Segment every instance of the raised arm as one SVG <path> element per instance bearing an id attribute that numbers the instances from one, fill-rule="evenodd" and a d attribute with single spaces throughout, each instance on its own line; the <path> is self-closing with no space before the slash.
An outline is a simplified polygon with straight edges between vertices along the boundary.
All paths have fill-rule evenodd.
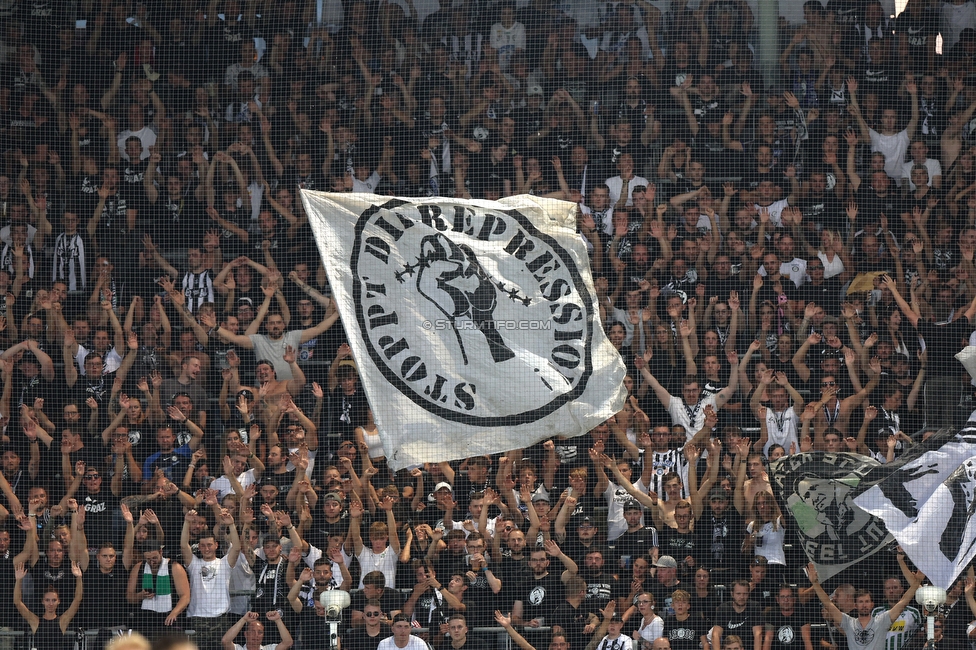
<path id="1" fill-rule="evenodd" d="M 814 563 L 810 562 L 807 566 L 807 575 L 815 592 L 820 600 L 829 619 L 839 628 L 843 619 L 843 614 L 837 606 L 831 600 L 829 596 L 824 590 L 819 581 Z"/>

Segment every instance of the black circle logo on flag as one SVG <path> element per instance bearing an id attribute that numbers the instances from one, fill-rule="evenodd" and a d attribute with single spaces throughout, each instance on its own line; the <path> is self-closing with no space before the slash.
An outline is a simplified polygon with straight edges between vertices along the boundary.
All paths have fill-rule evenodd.
<path id="1" fill-rule="evenodd" d="M 784 457 L 772 464 L 770 473 L 779 500 L 795 519 L 798 538 L 809 559 L 821 566 L 844 565 L 858 561 L 884 547 L 890 540 L 883 522 L 857 506 L 853 500 L 864 477 L 879 464 L 874 460 L 856 454 L 842 453 L 808 452 Z"/>
<path id="2" fill-rule="evenodd" d="M 394 199 L 365 210 L 358 220 L 350 260 L 358 325 L 370 358 L 389 383 L 410 400 L 438 417 L 469 425 L 494 427 L 519 425 L 541 419 L 582 394 L 592 373 L 592 348 L 595 319 L 592 296 L 581 276 L 577 258 L 518 211 L 442 202 L 421 205 Z"/>

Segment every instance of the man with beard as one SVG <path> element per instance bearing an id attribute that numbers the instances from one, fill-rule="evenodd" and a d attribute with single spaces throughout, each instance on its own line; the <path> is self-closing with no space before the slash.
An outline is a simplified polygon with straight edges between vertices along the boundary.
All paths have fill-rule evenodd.
<path id="1" fill-rule="evenodd" d="M 266 335 L 258 334 L 242 335 L 234 334 L 217 325 L 215 317 L 210 316 L 207 322 L 200 321 L 206 327 L 216 327 L 215 333 L 222 341 L 233 344 L 245 349 L 253 350 L 258 359 L 270 359 L 278 381 L 289 381 L 293 379 L 293 373 L 297 365 L 285 359 L 289 348 L 293 351 L 299 349 L 303 343 L 323 335 L 338 319 L 338 311 L 331 305 L 323 320 L 313 328 L 285 332 L 285 323 L 283 317 L 277 313 L 269 315 L 265 323 Z"/>
<path id="2" fill-rule="evenodd" d="M 740 636 L 745 644 L 751 629 L 754 650 L 761 650 L 763 635 L 763 621 L 762 612 L 758 605 L 750 599 L 750 590 L 749 583 L 744 580 L 737 580 L 731 584 L 732 591 L 731 600 L 720 604 L 711 618 L 712 623 L 711 634 L 711 647 L 720 649 L 723 636 L 732 635 Z"/>
<path id="3" fill-rule="evenodd" d="M 73 390 L 72 396 L 74 401 L 78 403 L 84 402 L 91 398 L 101 406 L 109 395 L 112 384 L 115 379 L 123 381 L 135 360 L 138 349 L 138 339 L 135 334 L 130 333 L 128 340 L 128 353 L 115 372 L 105 372 L 105 358 L 96 351 L 91 351 L 84 358 L 83 368 L 84 368 L 83 378 L 79 377 L 78 369 L 74 361 L 74 351 L 77 346 L 70 332 L 66 332 L 63 351 L 65 378 L 68 388 Z M 102 422 L 101 429 L 108 425 L 107 414 L 108 408 L 100 409 Z M 106 311 L 114 314 L 109 306 Z M 104 308 L 109 303 L 102 303 Z"/>
<path id="4" fill-rule="evenodd" d="M 541 627 L 564 598 L 564 586 L 570 578 L 579 572 L 575 562 L 563 553 L 558 556 L 565 568 L 560 576 L 550 574 L 548 570 L 550 562 L 546 550 L 537 549 L 530 552 L 529 567 L 532 573 L 531 579 L 526 579 L 517 587 L 518 591 L 512 609 L 513 624 L 534 628 Z"/>
<path id="5" fill-rule="evenodd" d="M 810 621 L 796 607 L 796 596 L 793 588 L 788 585 L 782 585 L 777 592 L 776 604 L 766 609 L 765 632 L 763 650 L 798 650 L 801 646 L 806 650 L 812 650 L 811 630 Z"/>
<path id="6" fill-rule="evenodd" d="M 855 599 L 857 616 L 853 617 L 841 611 L 830 599 L 820 584 L 814 563 L 810 563 L 806 569 L 813 588 L 832 621 L 845 632 L 849 649 L 880 650 L 886 647 L 888 629 L 902 614 L 913 598 L 924 577 L 919 571 L 914 574 L 909 589 L 904 591 L 900 599 L 887 609 L 883 608 L 874 609 L 874 604 L 870 592 L 863 590 L 856 592 Z"/>
<path id="7" fill-rule="evenodd" d="M 204 406 L 209 402 L 206 391 L 201 385 L 202 367 L 201 358 L 193 353 L 182 357 L 180 374 L 176 377 L 164 380 L 160 386 L 159 391 L 162 400 L 181 393 L 185 393 L 191 398 L 193 405 L 199 405 L 193 418 L 202 428 L 206 429 L 206 411 Z"/>
<path id="8" fill-rule="evenodd" d="M 616 598 L 620 595 L 620 581 L 613 574 L 604 572 L 604 552 L 599 549 L 591 549 L 585 556 L 583 577 L 586 582 L 586 600 L 595 602 L 597 608 L 604 606 L 610 600 Z"/>
<path id="9" fill-rule="evenodd" d="M 739 553 L 741 542 L 741 531 L 745 530 L 745 522 L 740 512 L 735 508 L 729 508 L 729 496 L 725 490 L 717 486 L 710 491 L 707 511 L 696 520 L 694 528 L 698 538 L 696 542 L 697 557 L 704 566 L 710 569 L 720 568 L 724 569 L 739 568 L 735 560 L 741 564 Z"/>
<path id="10" fill-rule="evenodd" d="M 143 561 L 134 565 L 130 573 L 126 590 L 126 597 L 129 603 L 139 607 L 135 628 L 149 638 L 169 632 L 177 632 L 181 626 L 176 624 L 190 603 L 190 592 L 188 579 L 185 569 L 175 561 L 163 557 L 162 546 L 157 543 L 146 546 L 143 550 Z"/>
<path id="11" fill-rule="evenodd" d="M 159 451 L 149 456 L 143 466 L 143 477 L 152 477 L 158 468 L 170 480 L 183 476 L 194 451 L 199 448 L 203 437 L 203 432 L 195 425 L 191 428 L 198 433 L 186 444 L 176 448 L 176 436 L 171 426 L 165 425 L 157 429 L 156 439 Z"/>
<path id="12" fill-rule="evenodd" d="M 280 445 L 272 445 L 267 452 L 267 459 L 265 464 L 266 470 L 261 477 L 261 486 L 272 485 L 276 487 L 279 493 L 283 491 L 287 492 L 295 481 L 296 474 L 294 469 L 288 470 L 288 464 L 287 451 Z"/>

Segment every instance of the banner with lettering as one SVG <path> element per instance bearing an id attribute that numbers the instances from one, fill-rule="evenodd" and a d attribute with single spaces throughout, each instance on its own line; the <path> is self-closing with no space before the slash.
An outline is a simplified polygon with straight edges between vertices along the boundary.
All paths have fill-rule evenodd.
<path id="1" fill-rule="evenodd" d="M 794 519 L 799 540 L 808 559 L 816 564 L 818 574 L 825 580 L 884 548 L 892 539 L 882 520 L 872 515 L 854 503 L 855 492 L 866 476 L 880 464 L 860 454 L 845 453 L 807 452 L 783 457 L 770 465 L 770 481 L 780 504 Z"/>
<path id="2" fill-rule="evenodd" d="M 586 249 L 576 230 L 576 204 L 530 196 L 509 197 L 497 202 L 440 198 L 406 199 L 359 194 L 302 191 L 302 197 L 387 458 L 395 469 L 426 462 L 450 460 L 526 447 L 549 436 L 581 436 L 623 407 L 625 366 L 602 329 Z"/>

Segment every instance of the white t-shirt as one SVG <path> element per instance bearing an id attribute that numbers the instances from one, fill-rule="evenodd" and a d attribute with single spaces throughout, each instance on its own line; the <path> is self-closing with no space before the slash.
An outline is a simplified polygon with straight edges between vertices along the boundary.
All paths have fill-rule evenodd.
<path id="1" fill-rule="evenodd" d="M 516 49 L 526 50 L 526 37 L 524 24 L 516 21 L 510 28 L 506 28 L 499 22 L 492 25 L 490 33 L 490 46 L 498 52 L 499 65 L 503 70 L 507 68 Z"/>
<path id="2" fill-rule="evenodd" d="M 361 576 L 359 586 L 361 590 L 364 586 L 361 578 L 372 571 L 379 571 L 383 573 L 386 579 L 386 587 L 395 588 L 396 567 L 398 560 L 398 554 L 394 552 L 392 548 L 388 546 L 382 553 L 378 554 L 374 553 L 365 543 L 357 558 L 359 561 L 361 569 Z"/>
<path id="3" fill-rule="evenodd" d="M 290 346 L 298 353 L 301 343 L 302 330 L 293 330 L 285 333 L 280 340 L 274 341 L 264 334 L 254 334 L 249 336 L 252 343 L 256 360 L 266 359 L 273 363 L 277 381 L 288 381 L 293 378 L 290 366 L 284 362 L 283 357 L 286 347 Z"/>
<path id="4" fill-rule="evenodd" d="M 215 618 L 228 612 L 230 603 L 229 592 L 232 570 L 226 556 L 209 562 L 195 556 L 186 569 L 190 584 L 191 600 L 186 612 L 188 617 L 196 617 Z"/>
<path id="5" fill-rule="evenodd" d="M 663 633 L 663 620 L 660 616 L 655 616 L 650 622 L 646 622 L 643 617 L 640 626 L 638 630 L 642 639 L 649 644 L 652 644 L 654 640 L 661 637 Z"/>
<path id="6" fill-rule="evenodd" d="M 948 2 L 943 2 L 941 12 L 940 31 L 944 39 L 943 52 L 947 51 L 958 43 L 962 30 L 968 27 L 976 27 L 976 5 L 970 2 L 964 2 L 959 5 Z"/>
<path id="7" fill-rule="evenodd" d="M 103 374 L 113 373 L 119 368 L 123 359 L 113 346 L 103 357 Z M 75 359 L 78 366 L 80 375 L 86 375 L 86 371 L 84 367 L 84 362 L 90 351 L 83 346 L 79 344 L 77 353 Z"/>
<path id="8" fill-rule="evenodd" d="M 140 139 L 142 146 L 142 151 L 140 156 L 140 160 L 145 160 L 149 158 L 150 154 L 149 148 L 155 145 L 157 137 L 157 131 L 155 126 L 150 124 L 136 131 L 127 129 L 118 135 L 117 144 L 122 159 L 129 161 L 129 158 L 125 150 L 125 143 L 127 139 L 134 136 Z"/>
<path id="9" fill-rule="evenodd" d="M 607 541 L 614 541 L 627 531 L 628 526 L 623 514 L 624 504 L 634 499 L 627 491 L 611 481 L 602 495 L 608 504 L 607 523 Z M 640 491 L 646 493 L 647 489 L 639 479 L 634 485 Z M 640 525 L 644 526 L 642 516 Z"/>
<path id="10" fill-rule="evenodd" d="M 382 179 L 382 176 L 374 170 L 371 175 L 365 180 L 360 180 L 354 176 L 352 178 L 353 192 L 362 193 L 373 193 Z"/>
<path id="11" fill-rule="evenodd" d="M 621 195 L 623 185 L 623 181 L 619 175 L 614 177 L 606 179 L 605 183 L 609 189 L 610 201 L 610 205 L 616 205 Z M 641 185 L 646 187 L 650 184 L 648 180 L 639 176 L 635 176 L 629 181 L 628 188 L 628 196 L 625 206 L 633 206 L 632 192 L 635 186 Z"/>
<path id="12" fill-rule="evenodd" d="M 893 179 L 900 180 L 902 167 L 910 142 L 907 130 L 888 136 L 883 135 L 869 128 L 871 139 L 872 151 L 883 153 L 885 160 L 885 172 Z"/>
<path id="13" fill-rule="evenodd" d="M 783 210 L 790 206 L 786 198 L 773 202 L 769 206 L 765 206 L 769 213 L 770 217 L 770 223 L 776 228 L 783 228 L 782 217 Z M 755 207 L 758 211 L 762 206 L 756 202 Z"/>
<path id="14" fill-rule="evenodd" d="M 765 421 L 769 438 L 763 448 L 763 454 L 768 458 L 769 449 L 776 444 L 783 446 L 788 455 L 792 444 L 796 444 L 796 448 L 799 449 L 797 430 L 799 419 L 793 407 L 789 406 L 783 413 L 776 413 L 771 407 L 767 407 Z"/>
<path id="15" fill-rule="evenodd" d="M 777 518 L 775 530 L 772 522 L 766 522 L 756 531 L 752 522 L 747 527 L 747 532 L 751 533 L 756 532 L 757 536 L 754 552 L 756 556 L 765 557 L 768 564 L 786 565 L 785 554 L 783 546 L 785 539 L 785 529 L 781 519 Z"/>
<path id="16" fill-rule="evenodd" d="M 685 428 L 687 441 L 691 439 L 703 426 L 705 418 L 704 408 L 709 405 L 717 412 L 715 395 L 710 395 L 691 407 L 686 406 L 680 397 L 672 396 L 667 407 L 668 412 L 671 417 L 673 425 L 680 425 Z"/>
<path id="17" fill-rule="evenodd" d="M 845 269 L 844 265 L 839 255 L 835 254 L 833 261 L 828 260 L 827 254 L 819 250 L 817 254 L 818 257 L 824 265 L 824 278 L 827 279 L 844 273 Z"/>
<path id="18" fill-rule="evenodd" d="M 807 261 L 800 258 L 795 258 L 789 261 L 781 263 L 780 270 L 781 276 L 786 276 L 790 278 L 796 287 L 802 286 L 805 282 L 807 275 L 806 271 Z"/>
<path id="19" fill-rule="evenodd" d="M 842 613 L 841 630 L 846 634 L 849 650 L 881 650 L 885 649 L 886 632 L 891 623 L 887 610 L 872 614 L 873 618 L 867 627 L 862 627 L 858 619 Z"/>
<path id="20" fill-rule="evenodd" d="M 210 489 L 218 491 L 218 501 L 222 501 L 227 496 L 234 493 L 229 478 L 223 475 L 211 482 Z M 255 473 L 254 469 L 248 469 L 237 477 L 238 482 L 245 489 L 256 482 Z"/>
<path id="21" fill-rule="evenodd" d="M 380 641 L 377 647 L 377 650 L 430 650 L 430 646 L 417 636 L 411 635 L 408 640 L 407 644 L 403 649 L 396 645 L 393 635 Z"/>

